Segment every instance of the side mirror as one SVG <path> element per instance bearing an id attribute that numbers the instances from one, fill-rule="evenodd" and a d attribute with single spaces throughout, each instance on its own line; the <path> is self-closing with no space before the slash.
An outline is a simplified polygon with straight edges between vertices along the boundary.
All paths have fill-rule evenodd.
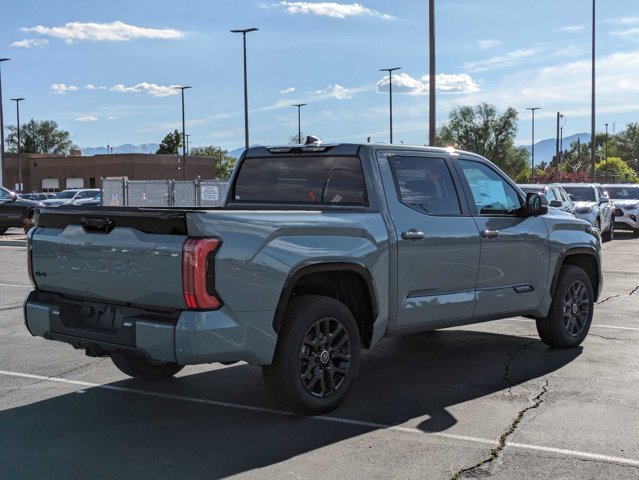
<path id="1" fill-rule="evenodd" d="M 563 205 L 561 201 L 559 200 L 552 200 L 549 204 L 550 207 L 561 207 Z"/>
<path id="2" fill-rule="evenodd" d="M 610 202 L 609 197 L 600 197 L 599 202 L 600 205 L 606 204 Z"/>
<path id="3" fill-rule="evenodd" d="M 528 216 L 535 216 L 544 215 L 548 213 L 548 202 L 547 198 L 545 194 L 539 193 L 528 193 L 526 197 L 526 208 Z"/>

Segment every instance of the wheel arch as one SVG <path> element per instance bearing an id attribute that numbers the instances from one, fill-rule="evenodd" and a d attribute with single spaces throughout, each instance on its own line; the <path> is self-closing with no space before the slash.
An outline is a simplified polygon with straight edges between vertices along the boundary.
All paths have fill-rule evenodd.
<path id="1" fill-rule="evenodd" d="M 561 270 L 564 265 L 573 265 L 582 268 L 590 278 L 591 283 L 595 297 L 594 300 L 597 301 L 601 290 L 601 272 L 599 256 L 594 249 L 586 247 L 579 247 L 566 250 L 561 253 L 557 261 L 551 284 L 551 294 L 554 294 Z"/>
<path id="2" fill-rule="evenodd" d="M 349 308 L 356 320 L 360 331 L 361 342 L 364 347 L 368 348 L 371 344 L 374 322 L 378 315 L 377 298 L 372 276 L 364 264 L 345 262 L 308 262 L 299 265 L 290 272 L 286 280 L 278 302 L 273 322 L 273 328 L 278 334 L 291 299 L 297 296 L 307 294 L 323 295 L 337 299 Z"/>

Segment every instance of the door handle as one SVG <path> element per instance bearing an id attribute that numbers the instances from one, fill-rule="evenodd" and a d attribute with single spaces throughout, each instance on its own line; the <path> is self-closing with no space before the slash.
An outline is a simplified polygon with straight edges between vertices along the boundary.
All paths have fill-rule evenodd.
<path id="1" fill-rule="evenodd" d="M 485 238 L 497 238 L 499 235 L 499 231 L 487 229 L 481 231 L 481 236 Z"/>
<path id="2" fill-rule="evenodd" d="M 405 231 L 401 233 L 401 237 L 406 240 L 419 240 L 424 238 L 424 233 L 413 228 L 406 231 Z"/>

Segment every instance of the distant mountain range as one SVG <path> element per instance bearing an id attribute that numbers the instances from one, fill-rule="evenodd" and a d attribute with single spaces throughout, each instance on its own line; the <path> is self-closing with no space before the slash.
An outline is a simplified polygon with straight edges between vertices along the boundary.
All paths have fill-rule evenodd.
<path id="1" fill-rule="evenodd" d="M 549 138 L 535 143 L 535 164 L 539 164 L 543 162 L 549 163 L 555 154 L 556 150 L 556 138 Z M 564 137 L 562 141 L 563 147 L 564 150 L 569 149 L 572 143 L 575 142 L 579 139 L 581 143 L 586 143 L 590 142 L 591 136 L 589 133 L 578 133 L 568 137 Z M 523 147 L 530 153 L 532 152 L 532 145 L 524 145 Z"/>
<path id="2" fill-rule="evenodd" d="M 108 152 L 106 146 L 81 148 L 82 155 L 87 156 L 97 155 L 111 153 L 143 153 L 147 154 L 150 153 L 155 154 L 159 147 L 159 144 L 153 143 L 143 144 L 139 145 L 127 144 L 116 146 L 111 146 L 112 152 Z"/>
<path id="3" fill-rule="evenodd" d="M 535 143 L 535 163 L 539 164 L 543 162 L 549 163 L 555 154 L 556 142 L 556 138 L 548 138 Z M 112 147 L 112 153 L 155 153 L 158 149 L 160 145 L 153 143 L 139 145 L 127 144 Z M 582 143 L 586 143 L 590 142 L 591 135 L 588 133 L 579 133 L 563 138 L 563 146 L 564 150 L 568 149 L 572 143 L 579 139 Z M 93 147 L 81 148 L 82 154 L 86 156 L 104 154 L 108 153 L 106 145 L 105 147 Z M 238 159 L 244 150 L 243 146 L 230 151 L 227 154 Z M 522 145 L 530 154 L 532 151 L 532 145 Z"/>

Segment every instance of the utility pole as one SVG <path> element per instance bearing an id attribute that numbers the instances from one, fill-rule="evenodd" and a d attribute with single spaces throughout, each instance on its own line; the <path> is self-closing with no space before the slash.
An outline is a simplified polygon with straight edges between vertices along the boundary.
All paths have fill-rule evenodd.
<path id="1" fill-rule="evenodd" d="M 435 23 L 434 0 L 429 0 L 429 146 L 435 146 L 436 128 L 436 74 L 435 41 Z"/>
<path id="2" fill-rule="evenodd" d="M 300 103 L 302 104 L 295 104 L 291 106 L 297 107 L 298 111 L 298 143 L 301 144 L 303 143 L 301 137 L 301 107 L 308 105 L 304 103 Z"/>
<path id="3" fill-rule="evenodd" d="M 605 139 L 605 155 L 606 159 L 605 174 L 605 183 L 608 183 L 608 123 L 605 123 L 606 134 Z"/>
<path id="4" fill-rule="evenodd" d="M 0 58 L 0 186 L 3 186 L 4 178 L 3 179 L 4 165 L 4 154 L 5 150 L 4 133 L 3 113 L 2 98 L 2 93 L 1 70 L 1 64 L 6 61 L 11 60 L 8 58 Z"/>
<path id="5" fill-rule="evenodd" d="M 181 90 L 181 95 L 182 117 L 182 149 L 183 157 L 182 168 L 183 180 L 186 180 L 186 161 L 187 151 L 186 142 L 187 140 L 185 132 L 185 113 L 184 94 L 184 90 L 192 88 L 191 86 L 180 86 L 176 88 Z"/>
<path id="6" fill-rule="evenodd" d="M 595 173 L 596 138 L 595 113 L 595 36 L 595 7 L 596 1 L 592 0 L 592 48 L 591 71 L 591 172 L 592 182 L 596 182 Z"/>
<path id="7" fill-rule="evenodd" d="M 10 99 L 16 102 L 17 129 L 17 139 L 18 145 L 17 149 L 18 161 L 19 185 L 18 189 L 21 193 L 23 189 L 22 180 L 22 171 L 21 150 L 20 127 L 19 104 L 19 102 L 25 100 L 25 98 L 21 97 L 17 98 Z"/>
<path id="8" fill-rule="evenodd" d="M 560 131 L 560 112 L 557 112 L 556 123 L 556 156 L 555 154 L 556 162 L 556 181 L 559 182 L 560 180 L 560 174 L 559 170 L 560 164 L 559 141 Z"/>

